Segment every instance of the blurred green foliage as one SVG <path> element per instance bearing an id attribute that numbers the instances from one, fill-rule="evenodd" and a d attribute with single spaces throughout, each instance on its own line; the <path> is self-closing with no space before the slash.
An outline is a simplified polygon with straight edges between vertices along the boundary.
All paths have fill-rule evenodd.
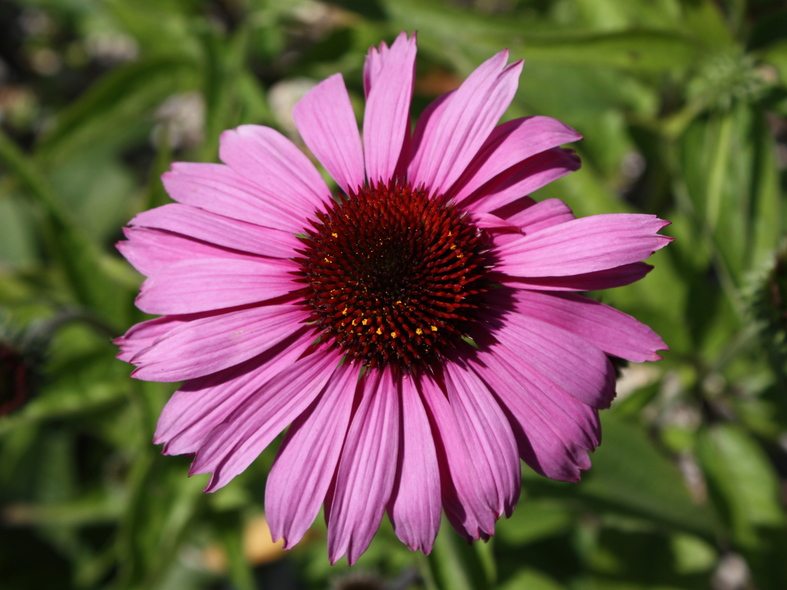
<path id="1" fill-rule="evenodd" d="M 307 539 L 286 555 L 270 544 L 260 523 L 262 490 L 274 453 L 269 449 L 244 475 L 214 495 L 203 495 L 204 478 L 187 479 L 188 458 L 163 458 L 151 441 L 157 415 L 175 386 L 132 381 L 128 366 L 116 360 L 111 338 L 142 317 L 132 304 L 140 279 L 112 248 L 124 223 L 136 212 L 168 201 L 158 178 L 173 160 L 214 160 L 220 131 L 244 123 L 266 124 L 293 134 L 289 110 L 308 85 L 334 72 L 343 72 L 356 106 L 362 106 L 362 65 L 368 46 L 417 29 L 420 46 L 414 116 L 436 95 L 455 86 L 479 63 L 504 47 L 528 62 L 508 118 L 537 114 L 555 116 L 581 131 L 582 170 L 539 191 L 536 198 L 561 197 L 580 215 L 622 211 L 652 212 L 670 220 L 674 244 L 653 256 L 654 272 L 637 284 L 597 295 L 654 327 L 671 346 L 662 362 L 625 368 L 614 407 L 604 415 L 604 442 L 580 485 L 555 483 L 523 470 L 523 500 L 490 543 L 467 546 L 445 526 L 431 557 L 412 554 L 399 544 L 387 522 L 353 571 L 389 581 L 391 588 L 466 589 L 779 589 L 787 587 L 787 251 L 784 193 L 787 176 L 787 8 L 778 0 L 355 0 L 343 2 L 248 0 L 0 0 L 0 380 L 0 585 L 5 589 L 70 588 L 78 589 L 325 588 L 348 572 L 346 565 L 328 566 L 321 520 Z"/>

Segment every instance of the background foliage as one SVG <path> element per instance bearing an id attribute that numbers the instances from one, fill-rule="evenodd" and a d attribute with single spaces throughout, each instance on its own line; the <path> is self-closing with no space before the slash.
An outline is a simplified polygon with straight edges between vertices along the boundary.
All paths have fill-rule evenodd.
<path id="1" fill-rule="evenodd" d="M 0 586 L 9 589 L 64 588 L 152 589 L 348 587 L 454 589 L 787 589 L 787 247 L 784 196 L 787 167 L 787 10 L 779 0 L 361 0 L 338 2 L 255 0 L 0 0 L 0 455 Z M 535 114 L 554 115 L 587 137 L 577 145 L 584 168 L 534 195 L 564 198 L 578 215 L 626 211 L 653 212 L 672 221 L 673 245 L 652 257 L 656 269 L 642 282 L 598 296 L 655 327 L 671 347 L 662 362 L 623 369 L 617 402 L 604 415 L 604 442 L 580 485 L 550 482 L 523 468 L 524 492 L 519 507 L 490 543 L 467 546 L 446 526 L 431 557 L 410 553 L 397 542 L 387 522 L 357 567 L 328 566 L 323 523 L 287 555 L 271 543 L 263 522 L 262 490 L 274 453 L 270 449 L 244 474 L 220 492 L 203 496 L 204 476 L 187 479 L 188 458 L 161 457 L 151 440 L 157 414 L 175 386 L 131 381 L 128 366 L 115 360 L 111 339 L 142 318 L 132 305 L 141 278 L 113 250 L 123 224 L 136 212 L 168 201 L 158 178 L 173 160 L 215 160 L 220 131 L 244 123 L 261 123 L 294 134 L 289 109 L 308 87 L 336 70 L 343 73 L 361 115 L 363 59 L 367 48 L 402 31 L 419 30 L 415 114 L 438 94 L 454 87 L 479 63 L 504 47 L 528 62 L 508 118 Z"/>

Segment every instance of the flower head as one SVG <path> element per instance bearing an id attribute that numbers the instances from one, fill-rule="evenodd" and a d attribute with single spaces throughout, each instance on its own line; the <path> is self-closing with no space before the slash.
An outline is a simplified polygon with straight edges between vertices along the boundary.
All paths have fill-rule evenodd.
<path id="1" fill-rule="evenodd" d="M 665 345 L 653 331 L 629 316 L 573 292 L 620 286 L 642 278 L 650 268 L 641 261 L 671 240 L 657 233 L 667 223 L 650 215 L 600 215 L 577 220 L 561 200 L 532 201 L 527 194 L 579 167 L 578 157 L 559 146 L 581 138 L 574 130 L 549 117 L 528 117 L 495 126 L 514 96 L 523 62 L 508 64 L 505 50 L 484 63 L 456 90 L 437 99 L 420 118 L 411 135 L 409 107 L 414 83 L 415 38 L 401 34 L 393 45 L 370 49 L 364 69 L 366 102 L 362 142 L 342 77 L 336 74 L 319 84 L 296 105 L 293 116 L 304 142 L 340 187 L 334 196 L 308 158 L 273 128 L 246 125 L 221 135 L 220 164 L 175 164 L 162 180 L 175 202 L 133 218 L 119 249 L 146 278 L 136 303 L 142 311 L 163 316 L 134 326 L 119 341 L 121 358 L 136 365 L 134 377 L 155 381 L 186 381 L 162 411 L 155 438 L 167 454 L 195 454 L 191 473 L 212 473 L 206 491 L 218 490 L 245 469 L 278 434 L 288 429 L 266 484 L 265 509 L 274 536 L 290 547 L 300 540 L 324 504 L 331 562 L 346 554 L 351 564 L 366 550 L 386 510 L 399 538 L 411 548 L 430 552 L 444 510 L 453 526 L 468 539 L 489 538 L 500 515 L 511 513 L 520 493 L 520 458 L 545 477 L 576 481 L 601 437 L 597 410 L 608 407 L 616 391 L 610 355 L 634 361 L 655 360 Z"/>

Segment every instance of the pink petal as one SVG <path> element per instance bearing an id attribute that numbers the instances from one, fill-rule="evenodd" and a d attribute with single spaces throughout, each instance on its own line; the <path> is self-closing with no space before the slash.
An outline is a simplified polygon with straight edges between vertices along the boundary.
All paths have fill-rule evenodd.
<path id="1" fill-rule="evenodd" d="M 295 331 L 290 339 L 243 363 L 204 377 L 189 380 L 169 399 L 160 416 L 153 442 L 157 444 L 165 443 L 164 454 L 172 455 L 196 453 L 206 436 L 224 421 L 236 408 L 256 393 L 259 388 L 279 373 L 288 371 L 309 346 L 313 339 L 312 334 Z"/>
<path id="2" fill-rule="evenodd" d="M 150 276 L 156 273 L 163 267 L 176 262 L 197 258 L 229 258 L 253 261 L 258 259 L 256 255 L 244 254 L 207 244 L 182 236 L 164 231 L 139 227 L 141 228 L 123 228 L 124 233 L 128 240 L 116 243 L 116 247 L 127 260 L 143 275 Z"/>
<path id="3" fill-rule="evenodd" d="M 474 213 L 473 218 L 478 219 L 490 218 L 500 220 L 495 227 L 496 230 L 507 230 L 496 234 L 494 238 L 495 245 L 498 247 L 516 240 L 523 234 L 528 234 L 569 221 L 575 218 L 570 208 L 564 203 L 558 199 L 548 199 L 542 202 L 534 203 L 509 215 L 504 215 L 507 208 L 497 209 L 501 217 L 488 213 Z M 510 227 L 514 227 L 514 231 L 507 229 L 506 224 Z"/>
<path id="4" fill-rule="evenodd" d="M 167 191 L 173 200 L 231 218 L 292 233 L 300 232 L 307 225 L 307 219 L 315 210 L 299 208 L 297 202 L 292 203 L 260 190 L 259 186 L 251 182 L 228 166 L 217 164 L 187 163 L 174 163 L 171 170 L 162 175 L 162 181 Z"/>
<path id="5" fill-rule="evenodd" d="M 553 148 L 582 139 L 581 135 L 568 126 L 553 118 L 541 116 L 537 116 L 513 120 L 496 127 L 450 192 L 459 203 L 493 178 L 535 155 Z"/>
<path id="6" fill-rule="evenodd" d="M 478 476 L 491 484 L 486 491 L 494 493 L 487 496 L 487 503 L 496 515 L 506 514 L 510 516 L 519 497 L 521 472 L 514 434 L 498 403 L 485 385 L 475 373 L 456 363 L 448 362 L 445 366 L 446 387 L 449 401 L 453 410 L 471 456 L 474 460 Z"/>
<path id="7" fill-rule="evenodd" d="M 466 79 L 464 83 L 426 117 L 422 117 L 416 130 L 414 152 L 408 171 L 408 178 L 414 186 L 424 186 L 434 193 L 444 193 L 459 177 L 477 153 L 512 100 L 518 84 L 518 78 L 522 68 L 522 61 L 506 66 L 509 51 L 503 51 L 483 63 Z"/>
<path id="8" fill-rule="evenodd" d="M 211 492 L 225 485 L 237 475 L 245 470 L 279 433 L 307 408 L 321 392 L 335 371 L 339 360 L 338 355 L 322 350 L 298 360 L 262 386 L 250 397 L 236 407 L 223 423 L 214 428 L 198 450 L 189 474 L 213 473 L 205 491 Z"/>
<path id="9" fill-rule="evenodd" d="M 389 518 L 399 539 L 412 550 L 419 550 L 426 554 L 430 553 L 440 525 L 441 515 L 441 502 L 440 477 L 433 437 L 423 403 L 412 379 L 406 378 L 401 380 L 401 394 L 402 420 L 399 454 L 399 466 L 396 481 L 388 508 Z"/>
<path id="10" fill-rule="evenodd" d="M 515 277 L 493 271 L 489 274 L 490 280 L 515 287 L 536 290 L 559 291 L 587 291 L 608 289 L 628 285 L 641 279 L 648 274 L 653 267 L 642 262 L 638 262 L 606 270 L 563 277 L 526 278 L 520 277 Z"/>
<path id="11" fill-rule="evenodd" d="M 270 228 L 265 228 L 241 221 L 214 214 L 192 206 L 177 204 L 170 204 L 138 214 L 130 221 L 128 225 L 166 230 L 222 247 L 268 257 L 291 258 L 294 254 L 294 249 L 302 247 L 302 243 L 292 233 Z"/>
<path id="12" fill-rule="evenodd" d="M 335 74 L 318 84 L 297 103 L 293 110 L 293 116 L 297 127 L 305 143 L 346 194 L 356 193 L 365 181 L 363 152 L 355 118 L 347 91 L 341 74 Z"/>
<path id="13" fill-rule="evenodd" d="M 655 361 L 661 358 L 655 351 L 668 349 L 662 339 L 650 328 L 628 315 L 613 308 L 579 295 L 570 293 L 554 294 L 524 290 L 516 290 L 513 296 L 516 302 L 517 311 L 571 332 L 592 343 L 605 352 L 634 362 Z"/>
<path id="14" fill-rule="evenodd" d="M 405 33 L 401 33 L 390 49 L 383 54 L 375 54 L 375 58 L 367 58 L 367 66 L 375 71 L 364 74 L 368 86 L 363 129 L 364 154 L 367 177 L 370 183 L 387 182 L 393 178 L 407 130 L 410 124 L 409 114 L 415 75 L 416 42 L 414 36 L 408 39 Z"/>
<path id="15" fill-rule="evenodd" d="M 506 218 L 509 222 L 520 226 L 524 234 L 528 234 L 573 220 L 575 218 L 571 209 L 561 200 L 552 198 L 536 203 L 532 206 Z"/>
<path id="16" fill-rule="evenodd" d="M 531 277 L 546 277 L 574 275 L 604 270 L 640 261 L 648 257 L 655 251 L 667 245 L 672 238 L 655 233 L 669 224 L 653 215 L 633 214 L 603 214 L 573 220 L 535 232 L 500 246 L 498 250 L 501 260 L 495 269 L 514 276 Z"/>
<path id="17" fill-rule="evenodd" d="M 518 164 L 494 178 L 465 199 L 462 205 L 470 212 L 488 212 L 516 203 L 525 196 L 581 167 L 581 160 L 570 150 L 556 148 L 536 155 Z"/>
<path id="18" fill-rule="evenodd" d="M 305 215 L 310 215 L 331 197 L 330 191 L 319 172 L 304 153 L 279 132 L 267 127 L 255 125 L 243 125 L 234 130 L 225 131 L 221 136 L 219 153 L 221 160 L 249 181 L 255 184 L 260 192 L 265 195 L 267 200 L 281 203 L 285 207 L 290 207 Z"/>
<path id="19" fill-rule="evenodd" d="M 383 64 L 389 51 L 388 45 L 384 41 L 380 43 L 379 48 L 374 46 L 370 47 L 365 60 L 363 73 L 364 91 L 365 98 L 368 99 L 371 88 L 378 80 L 383 70 Z M 401 32 L 396 41 L 403 37 L 406 38 L 406 32 Z"/>
<path id="20" fill-rule="evenodd" d="M 395 477 L 395 466 L 398 460 L 400 412 L 396 386 L 390 368 L 374 371 L 363 385 L 360 404 L 354 416 L 349 430 L 336 475 L 335 489 L 330 510 L 328 526 L 328 550 L 330 562 L 334 563 L 346 553 L 350 566 L 367 549 L 381 521 L 385 506 L 390 499 Z"/>
<path id="21" fill-rule="evenodd" d="M 519 367 L 522 372 L 539 374 L 584 403 L 599 409 L 608 408 L 615 394 L 615 372 L 608 358 L 600 349 L 583 338 L 570 332 L 533 318 L 509 312 L 504 318 L 503 325 L 494 332 L 494 336 L 502 346 L 493 346 L 488 352 L 481 351 L 477 355 L 498 354 L 511 365 Z"/>
<path id="22" fill-rule="evenodd" d="M 536 201 L 531 197 L 519 197 L 503 206 L 492 211 L 492 214 L 504 219 L 508 219 L 535 205 Z"/>
<path id="23" fill-rule="evenodd" d="M 122 336 L 113 342 L 120 347 L 120 352 L 117 356 L 118 359 L 128 362 L 138 353 L 152 345 L 154 341 L 180 325 L 204 316 L 200 314 L 191 316 L 167 316 L 141 322 L 133 326 Z"/>
<path id="24" fill-rule="evenodd" d="M 136 300 L 137 308 L 149 314 L 180 314 L 201 312 L 255 303 L 286 295 L 297 288 L 287 270 L 292 263 L 283 264 L 276 259 L 259 259 L 255 261 L 224 259 L 199 258 L 179 261 L 162 268 L 143 282 L 140 293 Z"/>
<path id="25" fill-rule="evenodd" d="M 298 326 L 309 319 L 309 313 L 299 306 L 287 305 L 271 305 L 231 311 L 184 323 L 170 330 L 133 358 L 131 362 L 138 367 L 131 376 L 148 381 L 165 382 L 183 381 L 210 374 L 238 364 L 262 353 L 298 331 Z"/>
<path id="26" fill-rule="evenodd" d="M 587 469 L 591 466 L 586 451 L 593 450 L 600 442 L 601 431 L 597 411 L 563 391 L 547 379 L 537 373 L 516 368 L 494 353 L 483 355 L 484 366 L 474 368 L 499 398 L 508 415 L 515 434 L 521 458 L 540 474 L 560 481 L 579 481 L 581 469 Z"/>
<path id="27" fill-rule="evenodd" d="M 419 381 L 421 394 L 426 404 L 433 428 L 437 453 L 443 504 L 447 517 L 456 530 L 467 539 L 488 539 L 494 532 L 495 521 L 499 515 L 489 504 L 488 498 L 494 498 L 497 494 L 494 484 L 491 480 L 482 478 L 483 466 L 477 466 L 476 459 L 471 452 L 464 433 L 461 429 L 457 417 L 440 385 L 427 376 Z"/>
<path id="28" fill-rule="evenodd" d="M 294 421 L 287 433 L 268 477 L 265 492 L 265 511 L 274 541 L 284 538 L 284 548 L 288 549 L 299 542 L 318 514 L 332 480 L 334 476 L 349 424 L 358 378 L 358 368 L 347 363 L 338 368 L 322 394 L 311 407 Z"/>

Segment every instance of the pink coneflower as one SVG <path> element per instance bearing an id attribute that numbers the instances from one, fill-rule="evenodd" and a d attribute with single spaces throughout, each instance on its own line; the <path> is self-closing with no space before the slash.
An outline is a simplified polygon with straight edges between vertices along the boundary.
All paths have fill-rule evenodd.
<path id="1" fill-rule="evenodd" d="M 274 537 L 290 547 L 300 540 L 324 504 L 331 563 L 346 553 L 351 564 L 366 550 L 386 510 L 398 537 L 410 548 L 430 552 L 444 511 L 458 532 L 469 539 L 489 538 L 500 515 L 511 513 L 520 493 L 520 459 L 548 478 L 573 481 L 591 465 L 587 454 L 601 442 L 597 410 L 608 407 L 615 394 L 615 373 L 608 354 L 633 361 L 657 360 L 664 343 L 652 330 L 621 312 L 572 292 L 621 286 L 642 278 L 651 268 L 642 261 L 671 240 L 656 233 L 668 223 L 651 215 L 613 214 L 577 219 L 563 202 L 553 199 L 537 203 L 525 195 L 579 167 L 578 157 L 558 146 L 581 138 L 574 130 L 549 117 L 528 117 L 495 126 L 514 96 L 523 62 L 509 64 L 506 50 L 485 61 L 457 90 L 439 98 L 424 112 L 411 136 L 409 107 L 414 84 L 415 38 L 401 34 L 393 45 L 370 49 L 364 71 L 366 102 L 362 142 L 342 77 L 335 74 L 316 86 L 295 107 L 294 118 L 304 142 L 341 188 L 334 196 L 308 158 L 274 129 L 246 124 L 221 136 L 220 164 L 179 163 L 162 180 L 175 202 L 134 217 L 119 250 L 147 277 L 136 304 L 145 312 L 164 316 L 134 326 L 120 340 L 120 358 L 136 364 L 134 377 L 154 381 L 186 381 L 161 414 L 154 443 L 164 443 L 165 454 L 195 454 L 191 474 L 212 473 L 206 491 L 215 491 L 244 470 L 282 431 L 287 430 L 267 482 L 265 510 Z"/>

